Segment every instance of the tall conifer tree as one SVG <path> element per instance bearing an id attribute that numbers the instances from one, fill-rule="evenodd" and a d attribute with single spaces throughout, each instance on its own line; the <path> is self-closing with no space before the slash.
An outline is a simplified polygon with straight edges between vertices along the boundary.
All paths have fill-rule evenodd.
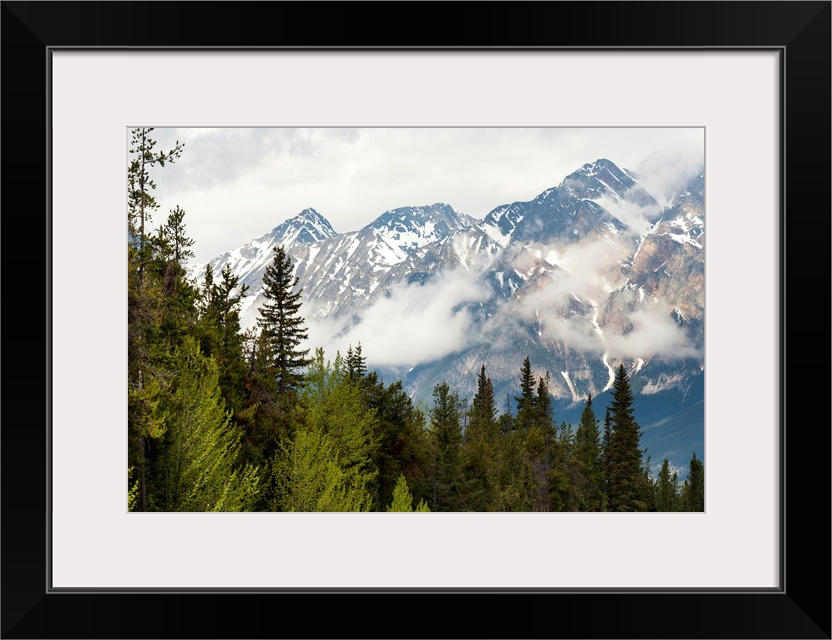
<path id="1" fill-rule="evenodd" d="M 486 376 L 484 364 L 477 378 L 477 390 L 468 411 L 468 425 L 465 431 L 462 452 L 463 489 L 461 499 L 463 509 L 474 511 L 495 511 L 498 504 L 498 472 L 495 460 L 499 435 L 499 429 L 496 418 L 496 407 L 491 379 Z"/>
<path id="2" fill-rule="evenodd" d="M 535 379 L 532 373 L 529 357 L 526 357 L 521 369 L 520 380 L 521 396 L 515 396 L 518 411 L 515 421 L 518 429 L 524 431 L 528 429 L 535 423 L 537 418 L 535 410 Z"/>
<path id="3" fill-rule="evenodd" d="M 460 454 L 462 435 L 460 420 L 460 404 L 456 393 L 452 392 L 448 384 L 444 382 L 435 385 L 433 395 L 435 399 L 433 408 L 430 415 L 431 427 L 431 437 L 434 453 L 434 463 L 432 472 L 433 488 L 433 511 L 457 511 L 459 502 Z"/>
<path id="4" fill-rule="evenodd" d="M 605 500 L 605 494 L 603 485 L 604 471 L 598 422 L 592 406 L 592 397 L 590 393 L 587 398 L 575 438 L 575 449 L 574 453 L 577 464 L 577 470 L 574 490 L 579 511 L 599 511 L 603 509 Z"/>
<path id="5" fill-rule="evenodd" d="M 703 463 L 699 460 L 694 451 L 689 467 L 689 473 L 687 478 L 684 483 L 682 491 L 682 508 L 686 511 L 695 511 L 704 512 L 704 468 Z"/>
<path id="6" fill-rule="evenodd" d="M 665 458 L 659 473 L 656 484 L 656 505 L 657 511 L 665 512 L 678 511 L 678 486 L 677 475 L 675 472 L 671 473 L 670 469 L 669 460 Z"/>
<path id="7" fill-rule="evenodd" d="M 308 357 L 309 349 L 300 348 L 301 343 L 308 337 L 304 319 L 300 314 L 302 289 L 295 290 L 299 280 L 294 274 L 294 268 L 291 260 L 282 246 L 276 246 L 272 263 L 267 268 L 264 274 L 262 290 L 266 301 L 260 309 L 259 323 L 266 347 L 270 350 L 268 356 L 277 382 L 277 390 L 279 394 L 299 390 L 303 380 L 303 369 L 313 361 Z"/>
<path id="8" fill-rule="evenodd" d="M 642 464 L 643 452 L 640 446 L 640 429 L 634 418 L 633 407 L 634 398 L 626 371 L 622 363 L 617 371 L 613 385 L 613 401 L 610 408 L 611 430 L 609 441 L 608 461 L 609 467 L 609 502 L 611 511 L 644 511 L 647 507 L 644 494 L 644 472 Z"/>

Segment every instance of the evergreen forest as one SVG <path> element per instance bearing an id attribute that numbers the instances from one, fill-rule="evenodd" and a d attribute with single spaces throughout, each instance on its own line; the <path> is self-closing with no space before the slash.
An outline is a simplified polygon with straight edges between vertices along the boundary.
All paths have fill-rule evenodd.
<path id="1" fill-rule="evenodd" d="M 704 511 L 704 466 L 694 451 L 683 483 L 665 458 L 656 475 L 643 448 L 629 379 L 623 364 L 616 370 L 611 405 L 597 408 L 587 396 L 579 424 L 558 423 L 553 410 L 549 375 L 535 377 L 530 359 L 518 357 L 516 394 L 500 413 L 485 365 L 480 367 L 474 397 L 462 397 L 446 383 L 435 385 L 431 404 L 413 403 L 400 381 L 388 382 L 369 369 L 360 342 L 334 354 L 307 347 L 307 329 L 292 262 L 283 247 L 276 247 L 263 281 L 265 297 L 256 328 L 241 330 L 240 305 L 248 290 L 227 268 L 216 274 L 209 267 L 202 282 L 189 281 L 186 270 L 194 242 L 186 232 L 186 211 L 178 206 L 150 232 L 157 209 L 154 178 L 185 152 L 183 143 L 165 151 L 157 150 L 151 127 L 131 130 L 128 182 L 128 510 L 132 511 L 414 511 L 489 512 L 512 511 Z"/>

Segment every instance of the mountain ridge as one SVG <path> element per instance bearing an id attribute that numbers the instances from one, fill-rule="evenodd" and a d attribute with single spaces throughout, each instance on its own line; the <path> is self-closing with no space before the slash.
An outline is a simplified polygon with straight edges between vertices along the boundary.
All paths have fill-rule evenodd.
<path id="1" fill-rule="evenodd" d="M 537 374 L 551 373 L 551 393 L 561 411 L 609 390 L 616 365 L 624 363 L 641 395 L 656 395 L 687 387 L 704 372 L 704 174 L 696 175 L 663 206 L 643 188 L 637 175 L 604 158 L 586 164 L 531 199 L 495 206 L 481 221 L 463 214 L 446 203 L 400 207 L 386 211 L 359 230 L 337 234 L 319 212 L 308 208 L 247 245 L 249 251 L 233 250 L 213 259 L 215 272 L 224 255 L 251 294 L 243 300 L 242 325 L 255 325 L 263 270 L 277 241 L 285 241 L 303 292 L 304 314 L 311 326 L 323 327 L 327 348 L 362 342 L 369 366 L 401 379 L 414 398 L 429 401 L 433 385 L 447 379 L 464 397 L 472 395 L 479 366 L 485 365 L 497 392 L 510 394 L 524 356 L 529 355 Z M 200 265 L 190 271 L 199 283 Z"/>

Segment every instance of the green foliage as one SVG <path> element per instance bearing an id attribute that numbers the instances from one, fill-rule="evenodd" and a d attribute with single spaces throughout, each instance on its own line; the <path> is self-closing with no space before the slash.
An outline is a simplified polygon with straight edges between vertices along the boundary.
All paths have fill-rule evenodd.
<path id="1" fill-rule="evenodd" d="M 138 510 L 139 504 L 139 490 L 140 488 L 138 480 L 132 482 L 135 470 L 135 467 L 131 466 L 128 469 L 128 511 L 134 511 Z"/>
<path id="2" fill-rule="evenodd" d="M 460 491 L 459 481 L 460 475 L 460 453 L 462 442 L 462 434 L 460 420 L 460 404 L 457 394 L 451 391 L 446 381 L 435 385 L 433 393 L 434 405 L 430 415 L 432 448 L 434 462 L 431 475 L 433 487 L 432 505 L 434 511 L 454 511 L 459 509 Z"/>
<path id="3" fill-rule="evenodd" d="M 374 501 L 374 510 L 382 510 L 389 504 L 399 475 L 404 474 L 415 497 L 425 499 L 431 496 L 431 486 L 427 474 L 432 461 L 425 414 L 415 406 L 403 388 L 401 381 L 385 386 L 373 372 L 354 382 L 361 390 L 367 404 L 375 413 L 378 423 L 377 429 L 379 441 L 373 460 L 379 472 Z"/>
<path id="4" fill-rule="evenodd" d="M 549 484 L 555 438 L 553 423 L 551 396 L 549 392 L 550 377 L 547 371 L 545 378 L 540 376 L 537 385 L 537 393 L 532 408 L 534 415 L 534 420 L 526 430 L 526 449 L 531 467 L 534 481 L 534 511 L 549 511 L 551 504 L 549 493 Z"/>
<path id="5" fill-rule="evenodd" d="M 282 444 L 273 464 L 274 490 L 270 505 L 274 509 L 292 511 L 369 511 L 373 501 L 373 489 L 378 473 L 372 461 L 378 444 L 376 414 L 366 403 L 359 387 L 351 383 L 344 361 L 338 353 L 334 363 L 325 361 L 323 349 L 317 349 L 306 376 L 302 398 L 307 427 L 295 430 L 292 440 Z"/>
<path id="6" fill-rule="evenodd" d="M 221 272 L 219 282 L 215 284 L 213 269 L 208 264 L 197 304 L 199 318 L 195 332 L 198 337 L 204 353 L 213 357 L 217 362 L 220 372 L 220 387 L 228 408 L 235 414 L 245 406 L 247 399 L 245 380 L 248 370 L 244 353 L 240 322 L 240 306 L 248 290 L 248 285 L 239 286 L 239 278 L 233 275 L 230 266 L 226 265 Z"/>
<path id="7" fill-rule="evenodd" d="M 161 166 L 178 158 L 183 146 L 178 144 L 169 153 L 153 151 L 156 143 L 151 136 L 152 128 L 140 128 L 131 131 L 130 155 L 135 156 L 128 165 L 128 244 L 127 248 L 128 320 L 128 464 L 135 466 L 139 485 L 137 509 L 148 510 L 149 467 L 158 449 L 158 441 L 166 430 L 165 414 L 159 410 L 159 405 L 168 385 L 166 365 L 172 351 L 169 327 L 165 322 L 168 310 L 164 289 L 164 270 L 158 267 L 159 259 L 153 255 L 157 248 L 147 230 L 153 211 L 159 207 L 151 192 L 157 187 L 149 174 L 152 167 Z M 152 263 L 158 266 L 151 270 Z"/>
<path id="8" fill-rule="evenodd" d="M 338 446 L 330 435 L 316 431 L 298 430 L 291 441 L 282 445 L 280 453 L 275 457 L 273 473 L 276 488 L 270 502 L 271 509 L 277 511 L 318 512 L 343 512 L 370 511 L 371 497 L 364 482 L 343 468 L 338 459 Z"/>
<path id="9" fill-rule="evenodd" d="M 464 435 L 461 456 L 462 487 L 460 493 L 460 509 L 468 511 L 493 511 L 499 509 L 499 470 L 496 463 L 496 458 L 499 436 L 499 428 L 496 418 L 496 407 L 491 379 L 487 377 L 484 364 L 477 379 L 477 389 L 468 413 L 468 423 Z"/>
<path id="10" fill-rule="evenodd" d="M 154 152 L 156 141 L 150 136 L 154 128 L 136 128 L 131 131 L 131 140 L 129 153 L 135 157 L 130 161 L 128 168 L 128 232 L 133 250 L 131 255 L 137 263 L 138 284 L 142 287 L 145 266 L 149 258 L 148 252 L 150 248 L 148 240 L 147 227 L 152 221 L 152 212 L 159 207 L 151 192 L 156 189 L 156 184 L 150 176 L 150 169 L 156 166 L 164 167 L 166 163 L 173 162 L 179 158 L 184 146 L 177 141 L 173 149 L 167 152 Z"/>
<path id="11" fill-rule="evenodd" d="M 536 422 L 538 417 L 535 405 L 535 380 L 531 370 L 530 359 L 526 356 L 521 370 L 520 381 L 521 395 L 514 398 L 517 403 L 517 414 L 515 419 L 516 429 L 523 430 L 529 429 Z"/>
<path id="12" fill-rule="evenodd" d="M 611 511 L 645 511 L 648 507 L 645 494 L 645 482 L 642 464 L 643 452 L 640 446 L 640 429 L 633 416 L 633 406 L 634 398 L 624 366 L 620 365 L 613 384 L 613 401 L 610 408 L 611 431 L 609 441 L 608 459 L 609 471 L 609 502 Z"/>
<path id="13" fill-rule="evenodd" d="M 303 399 L 312 429 L 329 435 L 332 439 L 339 462 L 347 474 L 355 473 L 366 484 L 375 479 L 377 472 L 371 460 L 378 446 L 377 427 L 378 421 L 374 410 L 367 406 L 360 388 L 350 382 L 343 360 L 338 355 L 334 364 L 325 361 L 323 349 L 318 348 L 308 372 Z"/>
<path id="14" fill-rule="evenodd" d="M 599 425 L 592 406 L 592 396 L 588 395 L 578 428 L 575 436 L 574 455 L 576 471 L 573 481 L 573 489 L 574 500 L 579 511 L 601 511 L 605 509 L 606 498 L 604 487 L 604 469 L 600 439 Z"/>
<path id="15" fill-rule="evenodd" d="M 413 498 L 403 473 L 398 479 L 394 489 L 392 502 L 387 509 L 388 512 L 414 512 L 413 503 Z M 429 512 L 430 510 L 424 499 L 421 499 L 415 510 L 417 512 Z"/>
<path id="16" fill-rule="evenodd" d="M 573 490 L 576 472 L 574 456 L 575 435 L 571 424 L 562 422 L 556 433 L 555 441 L 551 448 L 552 458 L 548 479 L 550 506 L 550 511 L 574 511 L 578 509 Z"/>
<path id="17" fill-rule="evenodd" d="M 151 500 L 154 511 L 235 511 L 250 510 L 257 499 L 259 491 L 257 469 L 249 466 L 242 469 L 234 468 L 239 451 L 239 434 L 230 428 L 218 385 L 217 363 L 201 354 L 194 340 L 187 338 L 175 356 L 175 377 L 172 383 L 173 392 L 168 402 L 167 430 L 162 451 L 157 463 L 156 474 L 159 480 Z"/>
<path id="18" fill-rule="evenodd" d="M 496 463 L 498 468 L 499 488 L 499 498 L 498 511 L 533 511 L 535 506 L 536 486 L 534 474 L 530 460 L 526 450 L 524 433 L 517 431 L 511 431 L 500 436 Z"/>
<path id="19" fill-rule="evenodd" d="M 304 318 L 300 314 L 302 289 L 295 290 L 299 280 L 294 274 L 294 268 L 290 258 L 281 246 L 276 246 L 272 263 L 266 268 L 263 278 L 262 292 L 265 301 L 259 311 L 259 325 L 262 331 L 264 352 L 277 382 L 277 392 L 281 394 L 299 390 L 303 381 L 303 370 L 312 360 L 307 357 L 310 350 L 299 347 L 307 337 Z"/>
<path id="20" fill-rule="evenodd" d="M 387 510 L 389 512 L 413 512 L 413 497 L 409 489 L 404 475 L 400 475 L 393 492 L 393 500 Z M 420 501 L 415 510 L 418 512 L 429 512 L 430 510 L 424 499 Z"/>
<path id="21" fill-rule="evenodd" d="M 699 460 L 694 451 L 689 466 L 689 472 L 683 486 L 681 498 L 683 511 L 704 512 L 704 464 Z"/>
<path id="22" fill-rule="evenodd" d="M 658 476 L 655 489 L 656 503 L 656 507 L 657 511 L 666 512 L 679 511 L 679 495 L 678 478 L 676 472 L 671 473 L 670 469 L 669 460 L 665 458 Z"/>
<path id="23" fill-rule="evenodd" d="M 364 379 L 367 374 L 366 359 L 362 353 L 362 347 L 360 341 L 354 349 L 350 344 L 346 354 L 346 364 L 350 381 L 356 383 Z"/>

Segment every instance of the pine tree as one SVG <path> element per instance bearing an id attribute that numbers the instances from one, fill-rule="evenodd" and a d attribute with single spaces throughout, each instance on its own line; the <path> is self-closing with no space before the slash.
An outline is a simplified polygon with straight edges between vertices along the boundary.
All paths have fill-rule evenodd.
<path id="1" fill-rule="evenodd" d="M 603 487 L 605 495 L 609 496 L 610 461 L 610 439 L 612 431 L 611 424 L 612 421 L 609 407 L 605 408 L 604 426 L 601 445 L 601 453 L 603 472 Z"/>
<path id="2" fill-rule="evenodd" d="M 574 449 L 575 443 L 575 434 L 571 423 L 562 422 L 556 433 L 555 441 L 552 448 L 552 462 L 548 480 L 549 487 L 550 511 L 577 511 L 579 507 L 574 495 L 573 486 L 575 479 Z"/>
<path id="3" fill-rule="evenodd" d="M 240 309 L 243 297 L 247 295 L 248 287 L 245 283 L 239 287 L 239 277 L 232 274 L 230 265 L 226 265 L 221 272 L 219 284 L 213 285 L 210 300 L 210 307 L 205 317 L 206 322 L 213 323 L 211 332 L 215 337 L 216 342 L 212 354 L 220 366 L 220 385 L 225 399 L 230 409 L 236 412 L 244 406 L 246 393 L 245 386 L 246 365 L 243 349 L 243 339 L 240 323 Z"/>
<path id="4" fill-rule="evenodd" d="M 431 437 L 434 454 L 434 463 L 432 471 L 433 490 L 432 511 L 456 511 L 459 505 L 460 455 L 462 436 L 460 420 L 459 401 L 456 393 L 452 392 L 448 384 L 444 382 L 435 385 L 433 393 L 435 400 L 430 416 L 431 428 Z"/>
<path id="5" fill-rule="evenodd" d="M 150 176 L 150 169 L 157 165 L 163 168 L 166 163 L 175 161 L 180 157 L 184 144 L 177 141 L 173 149 L 159 153 L 154 151 L 156 141 L 150 136 L 154 128 L 137 128 L 132 130 L 129 153 L 138 156 L 130 162 L 128 170 L 128 232 L 138 265 L 138 285 L 143 286 L 144 272 L 148 257 L 148 236 L 147 227 L 152 221 L 152 213 L 159 206 L 151 191 L 156 190 L 156 184 Z"/>
<path id="6" fill-rule="evenodd" d="M 477 379 L 477 390 L 474 397 L 469 414 L 470 424 L 476 423 L 479 428 L 487 428 L 496 423 L 496 406 L 492 381 L 486 374 L 485 364 L 483 365 Z"/>
<path id="7" fill-rule="evenodd" d="M 477 378 L 477 390 L 468 411 L 468 424 L 464 434 L 462 458 L 463 488 L 461 492 L 462 509 L 472 511 L 492 511 L 498 508 L 498 481 L 495 460 L 499 429 L 496 419 L 496 408 L 492 381 L 486 376 L 484 364 Z"/>
<path id="8" fill-rule="evenodd" d="M 659 512 L 670 512 L 678 510 L 678 484 L 677 475 L 674 471 L 671 475 L 669 460 L 665 458 L 659 473 L 656 484 L 656 507 Z"/>
<path id="9" fill-rule="evenodd" d="M 592 406 L 592 397 L 589 393 L 575 437 L 575 447 L 574 456 L 576 461 L 577 471 L 573 489 L 579 511 L 603 511 L 605 500 L 605 494 L 603 485 L 604 473 L 602 454 L 599 439 L 599 425 Z"/>
<path id="10" fill-rule="evenodd" d="M 684 511 L 704 512 L 704 465 L 696 456 L 694 451 L 689 466 L 689 472 L 682 489 L 682 507 Z"/>
<path id="11" fill-rule="evenodd" d="M 644 492 L 644 474 L 642 464 L 643 452 L 640 446 L 640 429 L 634 418 L 633 411 L 634 398 L 626 371 L 622 363 L 617 371 L 613 385 L 613 400 L 610 408 L 611 430 L 609 441 L 608 461 L 609 467 L 609 508 L 613 511 L 643 511 L 647 509 Z"/>
<path id="12" fill-rule="evenodd" d="M 549 511 L 551 506 L 549 494 L 549 480 L 555 444 L 555 438 L 551 397 L 549 391 L 550 378 L 547 371 L 546 377 L 539 377 L 537 385 L 537 394 L 532 407 L 534 418 L 532 424 L 524 431 L 526 439 L 525 443 L 534 481 L 534 511 Z"/>
<path id="13" fill-rule="evenodd" d="M 532 426 L 536 420 L 535 407 L 535 379 L 532 373 L 529 357 L 526 357 L 522 366 L 520 380 L 521 396 L 515 396 L 518 411 L 515 420 L 518 429 L 522 431 L 526 430 Z"/>
<path id="14" fill-rule="evenodd" d="M 389 504 L 399 475 L 404 474 L 415 499 L 430 499 L 432 491 L 428 475 L 432 462 L 425 414 L 416 407 L 404 389 L 401 380 L 386 386 L 373 371 L 358 381 L 368 407 L 374 411 L 378 422 L 379 446 L 375 449 L 374 461 L 379 473 L 374 502 L 374 510 L 381 511 Z"/>
<path id="15" fill-rule="evenodd" d="M 349 378 L 351 382 L 355 383 L 364 378 L 367 374 L 366 359 L 362 353 L 362 347 L 359 341 L 354 349 L 350 344 L 346 355 L 346 363 L 348 370 Z"/>
<path id="16" fill-rule="evenodd" d="M 262 289 L 265 302 L 259 312 L 259 325 L 261 329 L 271 366 L 277 382 L 277 393 L 282 394 L 292 391 L 298 391 L 303 381 L 303 369 L 313 361 L 307 357 L 310 349 L 301 349 L 300 345 L 308 338 L 304 320 L 300 313 L 302 289 L 294 290 L 300 280 L 293 276 L 294 270 L 290 257 L 286 254 L 282 246 L 276 246 L 274 250 L 273 261 L 264 272 Z"/>
<path id="17" fill-rule="evenodd" d="M 148 269 L 153 272 L 153 278 L 161 284 L 161 296 L 158 315 L 160 336 L 169 354 L 181 345 L 183 337 L 192 333 L 197 319 L 196 309 L 199 297 L 199 291 L 188 279 L 186 273 L 187 260 L 195 255 L 190 248 L 195 242 L 185 234 L 185 211 L 177 206 L 170 214 L 165 224 L 158 229 L 157 236 L 152 240 L 153 254 L 148 263 Z"/>

